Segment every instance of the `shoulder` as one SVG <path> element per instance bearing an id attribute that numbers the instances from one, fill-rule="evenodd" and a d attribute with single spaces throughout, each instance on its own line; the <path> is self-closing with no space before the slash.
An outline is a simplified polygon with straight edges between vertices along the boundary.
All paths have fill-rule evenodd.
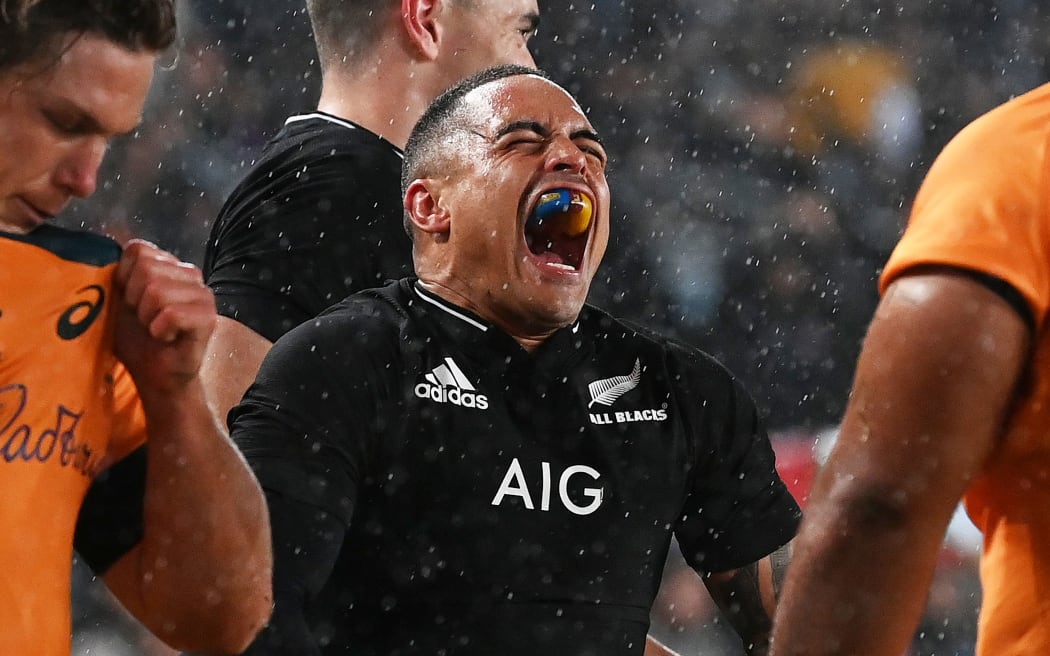
<path id="1" fill-rule="evenodd" d="M 399 185 L 402 156 L 395 147 L 367 130 L 349 127 L 309 116 L 293 117 L 265 148 L 243 176 L 225 201 L 211 230 L 208 253 L 214 258 L 240 245 L 249 248 L 256 242 L 270 243 L 282 239 L 309 244 L 316 240 L 318 231 L 348 230 L 354 223 L 340 220 L 347 216 L 380 214 L 401 217 Z"/>
<path id="2" fill-rule="evenodd" d="M 409 319 L 405 307 L 399 282 L 393 282 L 381 288 L 366 290 L 352 294 L 324 311 L 314 318 L 299 325 L 278 340 L 274 348 L 315 351 L 322 360 L 333 356 L 347 357 L 351 354 L 367 354 L 370 358 L 382 352 L 397 351 L 399 337 Z"/>
<path id="3" fill-rule="evenodd" d="M 934 162 L 927 183 L 943 177 L 949 182 L 962 173 L 970 177 L 977 175 L 1001 180 L 1006 183 L 1042 175 L 1047 144 L 1050 139 L 1050 84 L 1046 84 L 1014 98 L 990 110 L 973 121 L 952 138 Z"/>
<path id="4" fill-rule="evenodd" d="M 316 113 L 291 117 L 276 138 L 267 147 L 262 159 L 284 159 L 293 165 L 337 163 L 367 171 L 395 167 L 400 169 L 402 158 L 400 150 L 374 133 L 353 123 L 324 114 Z"/>
<path id="5" fill-rule="evenodd" d="M 227 224 L 244 223 L 246 228 L 269 216 L 279 218 L 296 211 L 309 214 L 337 212 L 341 215 L 347 213 L 346 203 L 363 203 L 373 208 L 377 199 L 397 198 L 402 156 L 395 147 L 364 128 L 350 127 L 308 115 L 301 117 L 292 117 L 283 129 L 270 141 L 227 199 L 216 223 L 217 231 Z M 286 228 L 294 228 L 294 222 L 279 221 Z"/>
<path id="6" fill-rule="evenodd" d="M 1045 242 L 1050 228 L 1044 199 L 1048 173 L 1047 154 L 1050 150 L 1050 84 L 1044 85 L 994 108 L 968 125 L 947 144 L 930 168 L 913 202 L 906 231 L 880 275 L 881 292 L 904 273 L 922 265 L 949 266 L 988 274 L 1011 285 L 1036 307 L 1045 307 L 1048 301 L 1045 291 Z"/>

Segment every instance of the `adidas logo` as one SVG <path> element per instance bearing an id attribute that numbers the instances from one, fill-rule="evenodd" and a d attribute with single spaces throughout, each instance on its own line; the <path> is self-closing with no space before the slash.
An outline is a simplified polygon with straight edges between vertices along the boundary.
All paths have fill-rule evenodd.
<path id="1" fill-rule="evenodd" d="M 461 407 L 482 410 L 488 409 L 488 400 L 485 395 L 477 393 L 475 388 L 452 358 L 446 357 L 443 364 L 436 367 L 424 376 L 425 381 L 417 384 L 414 389 L 415 395 L 419 398 L 427 399 L 439 403 L 450 403 Z"/>

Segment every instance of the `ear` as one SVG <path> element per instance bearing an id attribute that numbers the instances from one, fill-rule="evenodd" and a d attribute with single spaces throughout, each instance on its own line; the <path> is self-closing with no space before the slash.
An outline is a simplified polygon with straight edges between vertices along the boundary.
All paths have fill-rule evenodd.
<path id="1" fill-rule="evenodd" d="M 441 35 L 441 31 L 438 19 L 443 9 L 443 0 L 401 0 L 401 22 L 409 41 L 422 57 L 429 60 L 433 60 L 437 57 Z"/>
<path id="2" fill-rule="evenodd" d="M 441 201 L 440 188 L 436 180 L 430 179 L 416 179 L 407 186 L 404 201 L 404 208 L 409 219 L 415 229 L 427 234 L 448 234 L 450 230 L 450 214 Z"/>

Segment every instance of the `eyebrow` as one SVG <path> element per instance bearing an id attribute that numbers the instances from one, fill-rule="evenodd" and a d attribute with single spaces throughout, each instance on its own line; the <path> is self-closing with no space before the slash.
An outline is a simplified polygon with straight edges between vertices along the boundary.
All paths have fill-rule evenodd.
<path id="1" fill-rule="evenodd" d="M 543 137 L 549 137 L 551 133 L 547 127 L 539 122 L 531 120 L 520 120 L 509 123 L 497 132 L 494 139 L 498 139 L 506 135 L 519 130 L 524 130 L 533 132 Z M 604 147 L 604 143 L 600 136 L 592 130 L 588 129 L 581 129 L 570 133 L 569 138 L 573 140 L 582 138 L 593 141 Z"/>
<path id="2" fill-rule="evenodd" d="M 110 135 L 112 137 L 123 137 L 133 134 L 141 126 L 141 121 L 137 122 L 130 130 L 110 131 L 98 121 L 96 116 L 76 103 L 65 99 L 59 99 L 56 103 L 56 109 L 73 113 L 76 119 L 75 126 L 77 131 L 82 134 Z"/>

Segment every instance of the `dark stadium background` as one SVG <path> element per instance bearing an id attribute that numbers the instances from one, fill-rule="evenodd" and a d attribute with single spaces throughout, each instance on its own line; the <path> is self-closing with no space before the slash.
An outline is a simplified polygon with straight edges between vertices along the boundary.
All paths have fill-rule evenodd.
<path id="1" fill-rule="evenodd" d="M 719 358 L 747 383 L 772 427 L 783 476 L 804 502 L 808 481 L 844 407 L 856 355 L 876 300 L 876 278 L 906 218 L 910 200 L 931 159 L 961 127 L 987 109 L 1050 78 L 1050 18 L 1039 2 L 1019 0 L 876 1 L 871 0 L 540 0 L 543 26 L 533 43 L 539 64 L 580 98 L 613 154 L 614 239 L 591 301 L 695 343 Z M 181 42 L 157 78 L 142 130 L 112 148 L 95 198 L 77 205 L 62 218 L 64 225 L 96 228 L 121 238 L 144 236 L 200 265 L 209 224 L 246 165 L 287 115 L 312 109 L 320 79 L 301 2 L 266 0 L 197 0 L 182 3 Z M 950 532 L 912 655 L 961 656 L 971 654 L 979 595 L 973 530 L 960 520 Z M 692 573 L 672 553 L 651 631 L 685 654 L 742 654 Z M 74 573 L 75 656 L 169 655 L 114 607 L 106 592 L 78 564 Z"/>

